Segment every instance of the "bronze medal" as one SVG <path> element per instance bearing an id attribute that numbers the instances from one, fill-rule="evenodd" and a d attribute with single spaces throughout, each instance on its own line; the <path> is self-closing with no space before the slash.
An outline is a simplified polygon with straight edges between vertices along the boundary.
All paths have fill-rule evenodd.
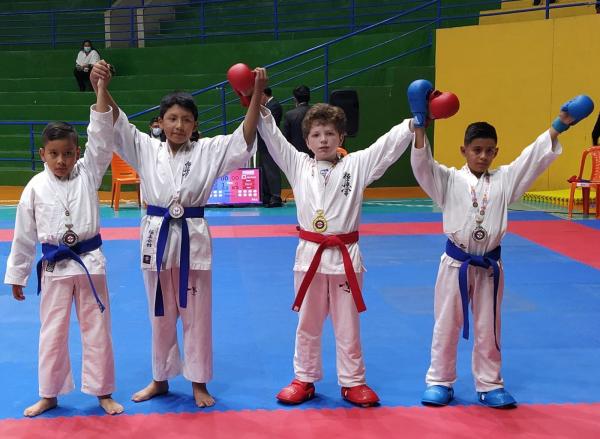
<path id="1" fill-rule="evenodd" d="M 472 238 L 476 241 L 481 242 L 487 239 L 487 231 L 483 228 L 484 227 L 478 226 L 473 230 L 472 234 Z"/>
<path id="2" fill-rule="evenodd" d="M 78 243 L 79 239 L 78 235 L 73 231 L 69 229 L 69 230 L 64 233 L 62 237 L 62 242 L 66 245 L 70 247 L 75 245 Z"/>

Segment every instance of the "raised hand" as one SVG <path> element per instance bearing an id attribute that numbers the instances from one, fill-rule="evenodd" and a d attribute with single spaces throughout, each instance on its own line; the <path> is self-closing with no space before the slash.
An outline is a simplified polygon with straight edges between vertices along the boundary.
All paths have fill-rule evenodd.
<path id="1" fill-rule="evenodd" d="M 552 126 L 559 133 L 566 131 L 570 126 L 574 125 L 591 114 L 594 109 L 594 104 L 590 97 L 583 95 L 579 95 L 571 99 L 561 106 L 561 112 L 557 118 L 553 121 Z"/>

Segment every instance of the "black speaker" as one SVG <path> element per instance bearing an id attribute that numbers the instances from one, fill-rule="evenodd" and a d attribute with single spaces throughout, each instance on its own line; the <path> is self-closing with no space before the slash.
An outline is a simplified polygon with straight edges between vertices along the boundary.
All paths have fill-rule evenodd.
<path id="1" fill-rule="evenodd" d="M 350 137 L 354 136 L 357 134 L 359 127 L 359 105 L 358 96 L 356 90 L 336 90 L 331 92 L 329 102 L 332 105 L 337 106 L 343 109 L 345 113 L 347 121 L 347 131 L 346 135 Z"/>

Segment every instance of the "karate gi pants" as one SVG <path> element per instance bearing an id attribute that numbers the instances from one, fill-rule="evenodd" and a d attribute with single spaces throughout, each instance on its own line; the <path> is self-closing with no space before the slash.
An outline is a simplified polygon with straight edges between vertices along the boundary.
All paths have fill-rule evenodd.
<path id="1" fill-rule="evenodd" d="M 360 325 L 359 316 L 345 274 L 335 275 L 316 273 L 309 287 L 299 312 L 299 319 L 296 335 L 294 362 L 295 379 L 305 382 L 314 382 L 322 379 L 322 348 L 321 344 L 323 325 L 328 313 L 331 317 L 336 343 L 336 363 L 339 385 L 345 387 L 352 387 L 366 383 L 365 374 L 365 369 L 360 340 Z M 295 292 L 297 293 L 306 272 L 294 271 Z M 357 279 L 362 291 L 362 273 L 357 273 Z"/>
<path id="2" fill-rule="evenodd" d="M 143 274 L 148 299 L 149 313 L 152 329 L 152 357 L 153 379 L 157 381 L 165 381 L 182 373 L 187 380 L 200 383 L 207 383 L 212 377 L 212 305 L 212 279 L 210 270 L 190 270 L 188 280 L 187 303 L 186 308 L 181 308 L 179 302 L 179 280 L 180 268 L 162 269 L 160 275 L 164 307 L 164 316 L 155 316 L 154 311 L 157 280 L 157 272 L 144 269 Z M 177 334 L 177 319 L 181 315 L 183 330 L 183 361 L 180 355 Z"/>
<path id="3" fill-rule="evenodd" d="M 453 267 L 442 261 L 439 268 L 435 289 L 434 308 L 435 321 L 431 351 L 431 364 L 426 376 L 427 385 L 440 385 L 451 387 L 457 379 L 456 370 L 457 346 L 463 325 L 463 315 L 459 284 L 459 267 Z M 501 371 L 501 352 L 497 350 L 494 337 L 493 290 L 493 269 L 484 269 L 480 267 L 468 266 L 468 284 L 472 315 L 470 319 L 471 331 L 470 337 L 474 337 L 472 357 L 472 371 L 477 392 L 485 392 L 504 387 Z M 504 273 L 500 263 L 500 275 L 497 302 L 497 341 L 500 346 L 501 324 L 501 307 L 504 283 Z"/>
<path id="4" fill-rule="evenodd" d="M 39 363 L 38 367 L 39 385 L 39 395 L 44 398 L 51 398 L 72 391 L 74 387 L 69 355 L 68 342 L 71 308 L 74 301 L 80 328 L 82 347 L 82 364 L 81 391 L 90 395 L 101 396 L 113 393 L 115 389 L 115 375 L 111 333 L 110 304 L 104 275 L 91 275 L 96 291 L 106 310 L 101 313 L 86 275 L 52 277 L 42 275 L 40 302 L 40 318 L 41 322 L 39 342 Z"/>

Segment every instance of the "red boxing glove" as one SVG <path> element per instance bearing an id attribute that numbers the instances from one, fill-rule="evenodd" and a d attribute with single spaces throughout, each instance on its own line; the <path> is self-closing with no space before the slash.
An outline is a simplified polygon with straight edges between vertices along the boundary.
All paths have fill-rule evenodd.
<path id="1" fill-rule="evenodd" d="M 253 91 L 255 79 L 255 73 L 245 64 L 239 63 L 230 67 L 227 73 L 227 78 L 231 86 L 240 99 L 243 106 L 248 107 L 250 103 L 250 99 Z"/>
<path id="2" fill-rule="evenodd" d="M 442 92 L 435 90 L 430 94 L 429 101 L 429 118 L 434 119 L 443 119 L 451 117 L 458 112 L 460 105 L 458 98 L 454 93 L 448 92 Z"/>

